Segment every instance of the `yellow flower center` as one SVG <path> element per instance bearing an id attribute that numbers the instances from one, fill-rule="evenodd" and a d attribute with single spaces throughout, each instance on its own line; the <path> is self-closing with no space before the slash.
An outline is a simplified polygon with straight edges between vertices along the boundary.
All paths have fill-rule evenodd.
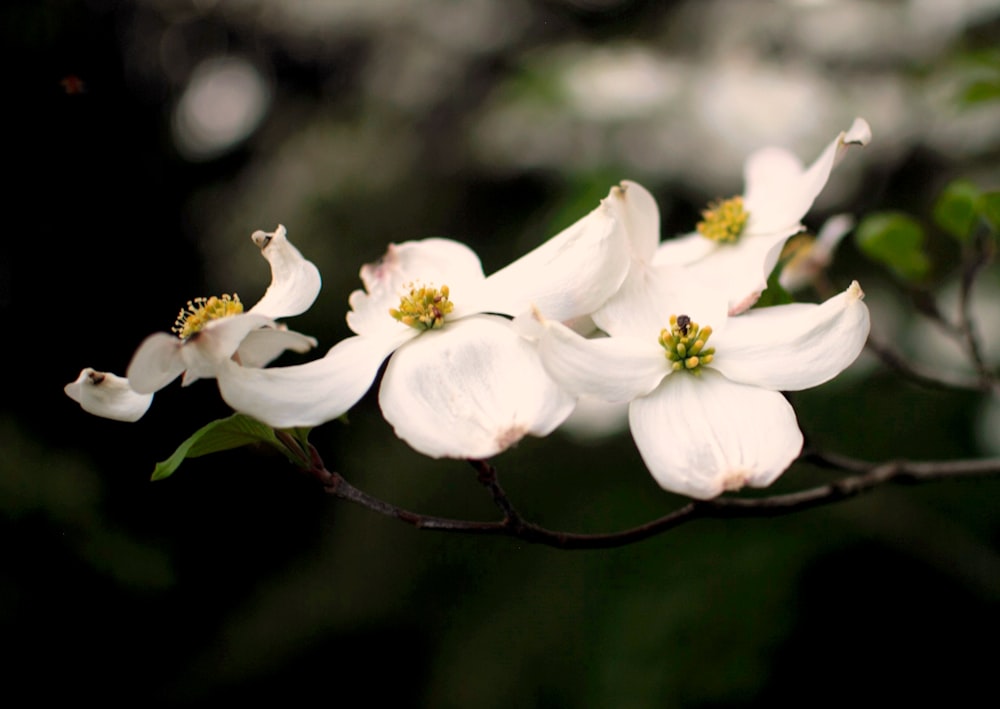
<path id="1" fill-rule="evenodd" d="M 712 333 L 711 326 L 702 328 L 696 323 L 692 322 L 688 315 L 670 315 L 670 329 L 665 328 L 660 332 L 659 342 L 666 351 L 666 357 L 671 363 L 674 371 L 688 371 L 696 375 L 700 374 L 701 367 L 710 363 L 714 359 L 715 348 L 706 348 L 706 343 Z"/>
<path id="2" fill-rule="evenodd" d="M 181 339 L 187 339 L 204 328 L 208 322 L 222 318 L 238 314 L 243 312 L 243 305 L 235 293 L 231 295 L 225 294 L 220 297 L 212 296 L 207 298 L 201 297 L 188 301 L 187 306 L 180 310 L 172 330 Z"/>
<path id="3" fill-rule="evenodd" d="M 702 220 L 696 226 L 698 232 L 708 239 L 722 243 L 732 243 L 736 241 L 742 232 L 750 214 L 744 210 L 742 195 L 725 200 L 720 200 L 710 203 L 707 209 L 702 211 Z"/>
<path id="4" fill-rule="evenodd" d="M 417 287 L 411 283 L 409 294 L 402 297 L 398 308 L 388 310 L 391 316 L 405 325 L 421 330 L 439 328 L 444 324 L 445 316 L 453 310 L 453 304 L 449 299 L 450 290 L 447 285 L 442 285 L 439 289 L 431 287 Z"/>

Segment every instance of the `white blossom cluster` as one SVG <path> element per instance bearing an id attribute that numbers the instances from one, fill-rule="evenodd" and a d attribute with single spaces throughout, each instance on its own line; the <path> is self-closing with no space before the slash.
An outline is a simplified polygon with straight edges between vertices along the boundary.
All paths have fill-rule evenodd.
<path id="1" fill-rule="evenodd" d="M 613 187 L 597 208 L 531 252 L 487 277 L 475 252 L 459 242 L 438 238 L 391 244 L 381 260 L 361 267 L 362 288 L 350 295 L 347 323 L 354 333 L 320 358 L 297 366 L 267 367 L 285 349 L 306 352 L 317 344 L 313 338 L 289 330 L 278 320 L 303 313 L 317 298 L 321 282 L 318 271 L 287 239 L 285 227 L 251 236 L 272 268 L 272 283 L 260 301 L 245 312 L 236 295 L 197 299 L 181 312 L 173 333 L 154 333 L 139 346 L 124 377 L 87 368 L 64 391 L 90 413 L 129 422 L 141 418 L 156 392 L 181 375 L 184 386 L 200 378 L 216 378 L 222 398 L 235 410 L 275 428 L 313 427 L 342 416 L 367 393 L 387 359 L 378 397 L 382 413 L 400 438 L 428 457 L 483 459 L 499 454 L 529 434 L 544 437 L 565 422 L 582 396 L 627 405 L 631 434 L 651 474 L 663 489 L 705 500 L 745 486 L 769 486 L 800 453 L 803 441 L 792 407 L 781 393 L 817 386 L 841 373 L 860 354 L 869 333 L 869 315 L 858 283 L 820 304 L 797 303 L 755 308 L 787 240 L 804 229 L 801 222 L 849 145 L 869 142 L 869 124 L 859 118 L 807 168 L 788 150 L 771 147 L 754 152 L 745 163 L 743 195 L 711 204 L 692 233 L 661 241 L 658 205 L 647 189 L 629 180 Z"/>

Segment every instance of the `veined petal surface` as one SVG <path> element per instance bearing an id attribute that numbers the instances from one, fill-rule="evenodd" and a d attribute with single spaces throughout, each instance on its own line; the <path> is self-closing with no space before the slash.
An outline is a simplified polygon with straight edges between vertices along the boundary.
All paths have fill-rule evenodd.
<path id="1" fill-rule="evenodd" d="M 584 338 L 558 322 L 545 322 L 543 333 L 538 341 L 538 351 L 543 363 L 551 376 L 566 390 L 576 396 L 587 395 L 611 402 L 627 401 L 650 392 L 672 371 L 665 350 L 657 343 L 658 330 L 645 339 L 629 337 L 608 337 Z"/>
<path id="2" fill-rule="evenodd" d="M 772 390 L 795 391 L 819 385 L 831 379 L 852 363 L 862 351 L 870 329 L 870 316 L 859 285 L 855 281 L 848 289 L 820 304 L 791 304 L 758 309 L 730 319 L 725 330 L 713 338 L 716 354 L 711 366 L 731 380 Z"/>
<path id="3" fill-rule="evenodd" d="M 544 436 L 561 424 L 572 411 L 574 402 L 547 374 L 533 346 L 517 334 L 505 318 L 481 315 L 449 323 L 439 330 L 429 330 L 397 350 L 390 359 L 384 374 L 379 395 L 383 415 L 398 436 L 417 451 L 434 458 L 485 459 L 500 453 L 516 443 L 526 435 Z"/>
<path id="4" fill-rule="evenodd" d="M 745 486 L 764 487 L 771 484 L 793 461 L 801 450 L 803 439 L 792 408 L 780 393 L 731 382 L 716 372 L 706 370 L 698 377 L 683 372 L 667 377 L 652 394 L 633 400 L 629 410 L 630 428 L 640 454 L 657 483 L 666 490 L 699 499 L 710 499 L 724 492 Z"/>
<path id="5" fill-rule="evenodd" d="M 316 426 L 341 416 L 362 397 L 370 387 L 383 361 L 401 343 L 397 340 L 355 336 L 339 342 L 323 358 L 299 365 L 269 368 L 247 368 L 228 360 L 218 371 L 217 379 L 221 396 L 235 410 L 276 428 Z"/>
<path id="6" fill-rule="evenodd" d="M 166 386 L 182 373 L 186 367 L 180 352 L 185 343 L 175 336 L 163 332 L 150 335 L 138 347 L 126 371 L 130 387 L 137 392 L 150 394 Z"/>

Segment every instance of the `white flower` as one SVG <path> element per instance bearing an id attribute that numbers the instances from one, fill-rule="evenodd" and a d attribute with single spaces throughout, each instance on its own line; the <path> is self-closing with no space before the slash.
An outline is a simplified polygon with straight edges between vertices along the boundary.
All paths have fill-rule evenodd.
<path id="1" fill-rule="evenodd" d="M 848 131 L 840 133 L 809 168 L 805 170 L 795 155 L 783 148 L 771 147 L 757 151 L 748 158 L 744 168 L 745 190 L 743 195 L 714 203 L 706 210 L 696 232 L 661 243 L 655 257 L 655 264 L 684 265 L 702 283 L 722 290 L 727 294 L 730 312 L 736 315 L 752 306 L 766 286 L 768 277 L 777 262 L 785 240 L 803 228 L 801 221 L 825 185 L 834 166 L 852 144 L 865 145 L 871 140 L 870 126 L 858 117 Z"/>
<path id="2" fill-rule="evenodd" d="M 70 398 L 79 403 L 82 409 L 92 414 L 115 420 L 133 422 L 142 417 L 150 406 L 153 394 L 139 394 L 132 390 L 127 379 L 111 373 L 95 371 L 91 368 L 84 368 L 75 381 L 66 385 L 63 390 Z"/>
<path id="3" fill-rule="evenodd" d="M 304 353 L 316 345 L 315 339 L 289 330 L 274 321 L 279 318 L 297 315 L 308 309 L 319 293 L 321 280 L 318 269 L 287 240 L 285 227 L 279 225 L 275 232 L 255 231 L 251 237 L 271 266 L 272 280 L 261 300 L 248 311 L 243 313 L 243 306 L 236 295 L 194 299 L 181 312 L 173 329 L 175 334 L 155 333 L 141 343 L 127 370 L 128 383 L 138 393 L 153 393 L 183 374 L 183 385 L 187 386 L 198 379 L 215 377 L 221 363 L 235 359 L 244 367 L 263 367 L 287 349 Z"/>
<path id="4" fill-rule="evenodd" d="M 627 269 L 628 254 L 623 231 L 615 216 L 622 192 L 617 186 L 596 210 L 528 254 L 487 278 L 475 253 L 458 242 L 437 238 L 391 245 L 382 260 L 363 267 L 360 274 L 365 288 L 351 294 L 347 322 L 356 335 L 336 345 L 323 359 L 299 366 L 252 370 L 228 365 L 219 379 L 221 395 L 235 409 L 276 427 L 314 426 L 342 415 L 369 389 L 384 359 L 390 355 L 378 395 L 382 412 L 398 436 L 420 452 L 433 457 L 486 458 L 503 451 L 526 435 L 547 435 L 567 417 L 575 402 L 548 377 L 533 346 L 516 333 L 507 317 L 527 312 L 534 303 L 561 321 L 589 313 L 619 287 Z"/>
<path id="5" fill-rule="evenodd" d="M 858 283 L 822 304 L 793 304 L 753 310 L 737 317 L 728 317 L 726 295 L 703 289 L 678 272 L 669 280 L 658 279 L 649 283 L 659 296 L 632 317 L 604 323 L 610 338 L 586 339 L 557 322 L 545 321 L 538 343 L 543 363 L 555 380 L 572 393 L 599 397 L 607 401 L 629 402 L 629 428 L 644 461 L 661 488 L 696 498 L 707 499 L 744 486 L 764 487 L 772 483 L 798 455 L 803 441 L 793 410 L 780 391 L 809 388 L 829 380 L 853 362 L 862 349 L 869 330 L 869 315 Z"/>

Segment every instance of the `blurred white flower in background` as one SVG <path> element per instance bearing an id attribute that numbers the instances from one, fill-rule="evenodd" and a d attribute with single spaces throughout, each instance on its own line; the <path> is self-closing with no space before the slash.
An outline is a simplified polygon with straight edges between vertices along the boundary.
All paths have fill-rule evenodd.
<path id="1" fill-rule="evenodd" d="M 232 149 L 253 133 L 266 115 L 271 102 L 271 89 L 256 67 L 245 60 L 233 57 L 207 59 L 197 66 L 175 108 L 172 125 L 175 144 L 180 153 L 189 160 L 200 161 L 212 159 Z"/>

